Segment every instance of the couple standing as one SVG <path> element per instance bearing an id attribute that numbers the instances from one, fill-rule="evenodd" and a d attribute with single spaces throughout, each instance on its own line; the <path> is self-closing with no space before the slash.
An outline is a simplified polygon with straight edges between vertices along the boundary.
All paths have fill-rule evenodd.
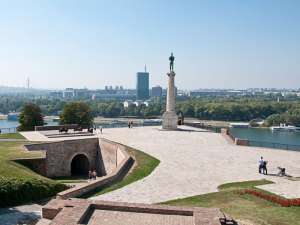
<path id="1" fill-rule="evenodd" d="M 267 175 L 267 161 L 264 161 L 263 157 L 261 157 L 259 161 L 259 173 L 262 173 L 263 171 L 263 174 Z"/>

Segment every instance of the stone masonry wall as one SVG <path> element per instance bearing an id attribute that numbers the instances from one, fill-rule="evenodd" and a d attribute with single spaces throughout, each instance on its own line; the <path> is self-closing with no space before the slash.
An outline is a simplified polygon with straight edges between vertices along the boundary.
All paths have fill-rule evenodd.
<path id="1" fill-rule="evenodd" d="M 99 138 L 91 138 L 89 139 L 68 140 L 57 142 L 45 143 L 29 145 L 24 146 L 29 150 L 46 150 L 46 176 L 49 177 L 71 176 L 71 164 L 72 160 L 76 155 L 81 154 L 85 155 L 88 158 L 90 167 L 92 169 L 96 169 L 98 174 L 100 175 L 104 174 L 100 165 L 103 164 L 101 156 L 101 153 L 99 145 Z"/>
<path id="2" fill-rule="evenodd" d="M 124 160 L 125 156 L 124 152 L 125 150 L 125 146 L 119 144 L 102 138 L 100 141 L 100 146 L 103 163 L 104 165 L 105 175 L 109 174 L 117 168 L 118 164 Z"/>
<path id="3" fill-rule="evenodd" d="M 22 159 L 18 159 L 14 160 L 16 162 L 23 165 L 40 174 L 44 176 L 46 176 L 47 175 L 46 170 L 46 159 L 44 158 L 26 158 Z"/>

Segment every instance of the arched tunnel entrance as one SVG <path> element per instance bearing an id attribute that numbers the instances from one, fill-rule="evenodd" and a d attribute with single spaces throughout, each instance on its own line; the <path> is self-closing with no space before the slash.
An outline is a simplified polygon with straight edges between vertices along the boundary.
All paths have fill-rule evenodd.
<path id="1" fill-rule="evenodd" d="M 71 164 L 71 175 L 74 176 L 83 175 L 87 176 L 90 168 L 89 167 L 89 161 L 87 157 L 83 154 L 79 154 L 74 157 L 73 158 Z"/>

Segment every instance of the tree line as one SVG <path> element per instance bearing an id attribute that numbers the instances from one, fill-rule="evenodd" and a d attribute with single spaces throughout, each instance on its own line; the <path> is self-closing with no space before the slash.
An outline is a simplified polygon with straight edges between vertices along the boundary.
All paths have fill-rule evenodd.
<path id="1" fill-rule="evenodd" d="M 286 123 L 299 126 L 300 124 L 300 101 L 295 99 L 278 102 L 274 99 L 248 98 L 239 97 L 231 98 L 227 98 L 217 97 L 213 98 L 190 98 L 182 100 L 178 100 L 176 103 L 176 110 L 179 114 L 180 110 L 186 117 L 192 117 L 204 120 L 240 121 L 250 121 L 258 118 L 265 119 L 268 126 L 277 125 L 280 123 Z M 100 116 L 109 117 L 118 117 L 131 116 L 143 118 L 147 118 L 161 116 L 165 110 L 165 101 L 161 99 L 153 99 L 149 102 L 149 106 L 141 105 L 139 106 L 131 105 L 127 108 L 124 108 L 123 103 L 119 101 L 91 100 L 84 100 L 80 101 L 88 106 L 92 117 Z M 57 99 L 31 99 L 31 100 L 19 98 L 6 98 L 0 97 L 0 113 L 6 113 L 9 111 L 20 111 L 26 102 L 31 102 L 39 106 L 43 115 L 61 115 L 65 106 L 69 104 L 70 102 Z"/>

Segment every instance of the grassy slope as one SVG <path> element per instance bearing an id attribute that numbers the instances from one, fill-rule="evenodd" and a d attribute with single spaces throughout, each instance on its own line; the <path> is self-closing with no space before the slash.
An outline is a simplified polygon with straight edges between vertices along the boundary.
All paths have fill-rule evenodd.
<path id="1" fill-rule="evenodd" d="M 92 193 L 93 196 L 102 194 L 118 189 L 136 181 L 137 181 L 147 176 L 157 167 L 160 162 L 159 160 L 145 153 L 135 149 L 128 147 L 128 150 L 131 156 L 132 155 L 135 159 L 135 164 L 133 168 L 121 181 L 117 182 L 110 186 L 105 188 L 96 190 L 96 192 Z M 87 196 L 83 196 L 86 197 L 90 197 L 91 195 Z"/>
<path id="2" fill-rule="evenodd" d="M 26 139 L 19 133 L 9 133 L 7 134 L 0 134 L 0 139 Z"/>
<path id="3" fill-rule="evenodd" d="M 12 178 L 10 177 L 17 178 L 34 178 L 47 179 L 35 173 L 26 167 L 9 160 L 25 157 L 28 158 L 33 157 L 37 157 L 41 156 L 41 153 L 37 152 L 28 152 L 21 150 L 24 143 L 8 142 L 0 142 L 0 175 L 1 177 Z"/>
<path id="4" fill-rule="evenodd" d="M 26 167 L 12 161 L 10 160 L 24 157 L 28 158 L 41 156 L 41 153 L 37 152 L 27 152 L 22 149 L 22 142 L 0 142 L 0 206 L 13 205 L 33 200 L 37 200 L 39 198 L 44 198 L 54 194 L 59 190 L 64 189 L 63 185 L 44 177 L 34 172 Z M 36 193 L 31 193 L 33 189 Z"/>
<path id="5" fill-rule="evenodd" d="M 224 212 L 232 216 L 233 218 L 246 221 L 250 221 L 254 224 L 267 225 L 300 225 L 300 207 L 282 207 L 275 204 L 259 198 L 249 195 L 239 195 L 236 191 L 237 189 L 246 188 L 254 188 L 255 185 L 267 184 L 271 182 L 266 180 L 260 180 L 262 181 L 243 182 L 233 183 L 222 185 L 219 187 L 220 192 L 212 193 L 180 199 L 169 201 L 162 204 L 165 204 L 187 206 L 212 207 L 216 207 L 221 209 Z"/>

